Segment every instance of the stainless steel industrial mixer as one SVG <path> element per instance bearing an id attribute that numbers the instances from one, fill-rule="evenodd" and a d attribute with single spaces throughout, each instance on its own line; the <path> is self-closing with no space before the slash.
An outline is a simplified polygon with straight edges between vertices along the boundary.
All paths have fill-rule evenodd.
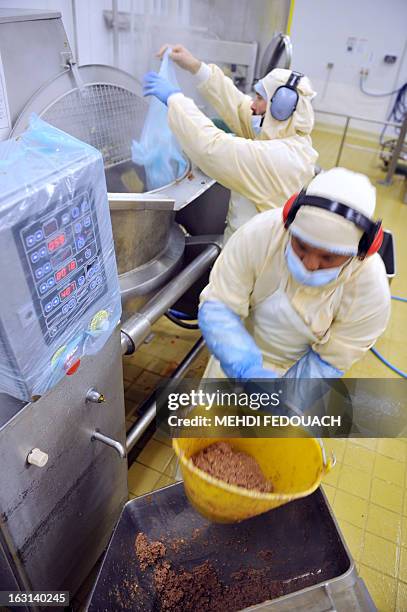
<path id="1" fill-rule="evenodd" d="M 17 136 L 26 129 L 30 115 L 34 112 L 53 125 L 99 149 L 103 155 L 107 185 L 112 212 L 112 221 L 120 274 L 127 274 L 121 281 L 125 303 L 132 296 L 131 309 L 139 305 L 146 299 L 134 299 L 160 287 L 180 264 L 183 252 L 183 234 L 174 223 L 176 213 L 192 202 L 199 204 L 199 214 L 194 213 L 195 225 L 192 233 L 222 233 L 227 206 L 228 192 L 219 186 L 196 167 L 189 165 L 187 171 L 179 179 L 152 192 L 145 193 L 144 170 L 131 161 L 131 142 L 140 138 L 148 104 L 142 96 L 140 83 L 130 75 L 113 67 L 98 65 L 75 66 L 58 14 L 33 15 L 23 15 L 18 22 L 2 22 L 0 50 L 3 61 L 6 90 L 13 107 L 21 110 L 13 119 L 11 135 Z M 48 74 L 38 74 L 37 88 L 34 93 L 26 91 L 24 82 L 15 71 L 16 55 L 21 55 L 18 39 L 23 25 L 26 46 L 48 65 Z M 54 34 L 52 48 L 46 56 L 42 41 L 44 21 Z M 24 53 L 26 61 L 21 60 L 18 74 L 25 74 L 31 62 Z M 204 231 L 196 231 L 197 215 L 204 221 Z M 211 189 L 216 192 L 216 201 L 212 199 Z"/>
<path id="2" fill-rule="evenodd" d="M 95 146 L 103 154 L 110 203 L 122 295 L 129 317 L 120 330 L 116 330 L 101 352 L 92 357 L 85 357 L 73 378 L 66 378 L 36 401 L 25 404 L 3 394 L 0 398 L 0 583 L 25 589 L 64 589 L 74 593 L 104 549 L 127 495 L 126 439 L 121 355 L 135 351 L 150 332 L 152 324 L 205 273 L 218 255 L 220 247 L 214 239 L 188 238 L 175 222 L 175 212 L 204 194 L 206 203 L 212 205 L 210 194 L 215 183 L 192 166 L 180 180 L 153 193 L 143 193 L 143 174 L 130 163 L 131 139 L 139 137 L 147 106 L 140 94 L 140 86 L 130 75 L 107 66 L 77 67 L 74 63 L 59 12 L 0 10 L 0 137 L 16 136 L 25 129 L 30 113 L 35 112 L 46 120 Z M 143 427 L 153 419 L 153 411 L 149 411 Z M 190 355 L 190 360 L 202 346 L 201 342 Z"/>

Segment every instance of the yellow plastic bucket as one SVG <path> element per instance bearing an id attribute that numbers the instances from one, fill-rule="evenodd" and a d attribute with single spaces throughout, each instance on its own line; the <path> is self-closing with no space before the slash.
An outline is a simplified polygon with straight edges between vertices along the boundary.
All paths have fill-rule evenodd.
<path id="1" fill-rule="evenodd" d="M 324 475 L 329 472 L 335 462 L 334 458 L 327 460 L 322 442 L 312 437 L 302 438 L 301 437 L 283 438 L 173 438 L 173 446 L 180 461 L 186 495 L 196 510 L 211 521 L 224 523 L 240 521 L 260 514 L 299 498 L 307 496 L 317 489 Z M 255 458 L 264 474 L 273 483 L 273 493 L 257 492 L 228 484 L 207 474 L 192 463 L 191 456 L 200 450 L 218 441 L 228 441 L 234 450 L 243 451 Z"/>

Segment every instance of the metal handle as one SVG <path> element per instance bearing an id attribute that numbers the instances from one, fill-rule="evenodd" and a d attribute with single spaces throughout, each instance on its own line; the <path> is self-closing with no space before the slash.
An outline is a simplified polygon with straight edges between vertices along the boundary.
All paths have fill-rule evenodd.
<path id="1" fill-rule="evenodd" d="M 142 415 L 127 433 L 126 444 L 126 448 L 129 453 L 144 433 L 156 416 L 157 407 L 156 404 L 156 395 L 154 392 L 146 401 L 143 405 Z M 201 352 L 205 345 L 205 340 L 201 337 L 195 344 L 183 360 L 172 374 L 166 387 L 162 389 L 162 392 L 173 383 L 174 380 L 182 380 L 186 374 L 190 366 L 196 358 Z"/>
<path id="2" fill-rule="evenodd" d="M 211 244 L 187 266 L 172 280 L 165 286 L 144 306 L 124 323 L 121 333 L 121 344 L 123 354 L 132 354 L 142 343 L 146 337 L 150 334 L 152 325 L 160 317 L 172 306 L 211 265 L 215 260 L 219 254 L 221 249 L 217 244 Z"/>
<path id="3" fill-rule="evenodd" d="M 291 65 L 292 59 L 292 45 L 290 37 L 287 35 L 283 35 L 282 38 L 283 43 L 285 48 L 286 56 L 286 61 L 284 67 L 285 69 L 289 69 Z"/>
<path id="4" fill-rule="evenodd" d="M 107 436 L 96 430 L 92 435 L 91 439 L 92 441 L 96 440 L 101 442 L 114 449 L 119 455 L 122 459 L 126 458 L 126 451 L 122 443 Z"/>

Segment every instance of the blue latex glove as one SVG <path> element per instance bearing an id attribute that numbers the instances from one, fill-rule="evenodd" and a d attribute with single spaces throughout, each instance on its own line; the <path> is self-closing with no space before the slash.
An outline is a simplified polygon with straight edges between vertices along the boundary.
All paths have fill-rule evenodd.
<path id="1" fill-rule="evenodd" d="M 144 76 L 143 83 L 143 95 L 146 96 L 153 95 L 166 105 L 167 103 L 168 97 L 173 94 L 181 91 L 180 89 L 173 85 L 166 79 L 160 75 L 155 72 L 150 71 Z"/>
<path id="2" fill-rule="evenodd" d="M 343 371 L 339 370 L 323 359 L 311 349 L 302 357 L 288 370 L 284 376 L 286 378 L 340 378 L 344 373 Z"/>
<path id="3" fill-rule="evenodd" d="M 199 325 L 210 352 L 218 359 L 223 370 L 228 377 L 243 380 L 254 378 L 277 377 L 273 372 L 263 369 L 262 364 L 263 360 L 261 352 L 252 337 L 245 328 L 239 316 L 221 302 L 215 301 L 207 301 L 199 308 L 198 319 Z"/>
<path id="4" fill-rule="evenodd" d="M 339 378 L 345 373 L 339 370 L 329 363 L 321 358 L 316 352 L 311 349 L 294 364 L 283 377 L 297 380 L 291 388 L 291 398 L 293 406 L 300 412 L 306 413 L 314 408 L 324 395 L 329 392 L 332 386 L 329 379 L 334 379 Z"/>

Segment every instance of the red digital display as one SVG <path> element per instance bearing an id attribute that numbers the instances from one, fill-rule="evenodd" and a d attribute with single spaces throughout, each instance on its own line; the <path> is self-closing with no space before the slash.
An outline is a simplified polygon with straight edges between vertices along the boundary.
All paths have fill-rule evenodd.
<path id="1" fill-rule="evenodd" d="M 47 246 L 49 253 L 53 252 L 65 243 L 65 234 L 63 233 L 57 236 L 50 241 L 48 242 Z"/>
<path id="2" fill-rule="evenodd" d="M 59 293 L 61 300 L 63 300 L 70 296 L 72 293 L 72 292 L 76 290 L 76 282 L 74 281 L 67 286 Z"/>
<path id="3" fill-rule="evenodd" d="M 71 261 L 66 265 L 57 271 L 54 276 L 57 283 L 63 279 L 68 275 L 74 270 L 76 269 L 77 265 L 76 261 L 75 259 Z"/>

